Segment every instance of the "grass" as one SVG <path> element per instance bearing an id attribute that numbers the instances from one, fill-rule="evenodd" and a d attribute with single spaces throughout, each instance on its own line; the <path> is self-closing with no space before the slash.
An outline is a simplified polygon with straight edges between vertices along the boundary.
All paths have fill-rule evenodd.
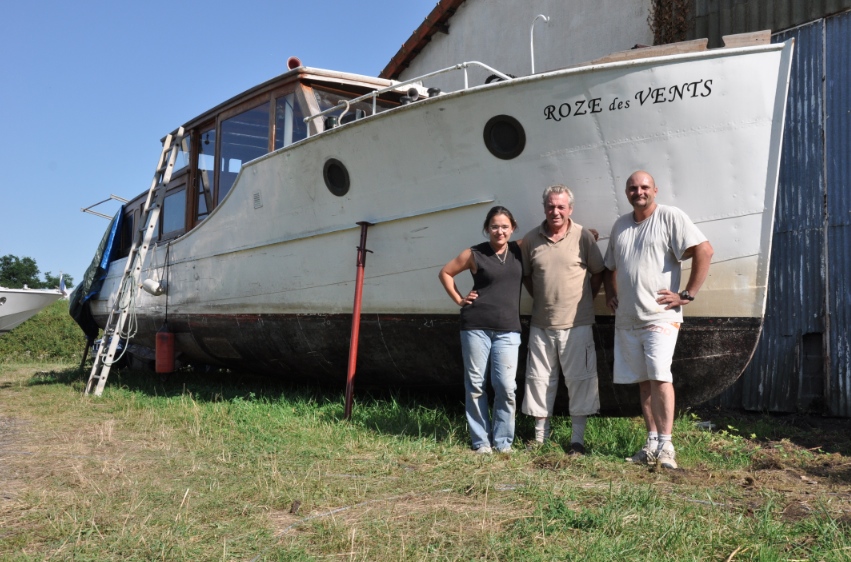
<path id="1" fill-rule="evenodd" d="M 180 372 L 166 379 L 128 370 L 113 370 L 102 398 L 83 398 L 84 378 L 72 362 L 0 362 L 0 560 L 249 560 L 253 561 L 326 560 L 635 560 L 851 560 L 851 461 L 847 423 L 813 431 L 788 418 L 713 413 L 714 432 L 696 427 L 697 414 L 686 413 L 677 419 L 675 429 L 682 471 L 659 471 L 622 462 L 644 439 L 639 418 L 590 418 L 586 442 L 590 453 L 581 459 L 563 455 L 570 436 L 569 417 L 554 420 L 554 442 L 530 454 L 518 442 L 513 455 L 476 456 L 470 452 L 461 398 L 357 394 L 352 421 L 343 421 L 343 391 L 293 387 L 244 374 Z M 530 420 L 518 416 L 518 440 L 532 435 Z"/>
<path id="2" fill-rule="evenodd" d="M 328 560 L 496 560 L 629 559 L 650 554 L 662 560 L 718 560 L 736 553 L 735 560 L 847 560 L 851 550 L 848 515 L 851 503 L 847 470 L 820 478 L 812 473 L 803 491 L 790 493 L 786 479 L 773 486 L 770 478 L 781 478 L 807 454 L 819 462 L 836 454 L 798 451 L 783 469 L 754 470 L 753 458 L 765 445 L 730 432 L 697 430 L 692 416 L 679 417 L 676 427 L 684 470 L 672 472 L 629 466 L 621 461 L 642 439 L 639 419 L 591 418 L 587 442 L 591 454 L 577 460 L 564 456 L 562 448 L 569 441 L 569 420 L 556 419 L 556 442 L 533 454 L 518 448 L 512 456 L 477 457 L 469 452 L 461 403 L 400 396 L 358 397 L 351 422 L 344 422 L 342 393 L 281 386 L 245 375 L 181 373 L 164 383 L 148 375 L 127 371 L 115 372 L 100 399 L 82 398 L 83 380 L 72 366 L 62 365 L 3 365 L 0 369 L 0 419 L 6 426 L 1 447 L 0 557 L 6 560 Z M 789 506 L 808 507 L 790 518 Z"/>

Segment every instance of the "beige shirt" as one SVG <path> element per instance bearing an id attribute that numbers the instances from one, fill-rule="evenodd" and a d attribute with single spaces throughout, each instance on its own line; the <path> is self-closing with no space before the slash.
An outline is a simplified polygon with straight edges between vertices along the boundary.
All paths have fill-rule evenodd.
<path id="1" fill-rule="evenodd" d="M 524 273 L 532 278 L 534 297 L 531 325 L 544 329 L 567 329 L 575 326 L 592 325 L 595 319 L 589 276 L 604 271 L 603 257 L 591 233 L 571 220 L 566 235 L 562 239 L 555 242 L 549 238 L 545 221 L 523 237 L 522 252 Z"/>

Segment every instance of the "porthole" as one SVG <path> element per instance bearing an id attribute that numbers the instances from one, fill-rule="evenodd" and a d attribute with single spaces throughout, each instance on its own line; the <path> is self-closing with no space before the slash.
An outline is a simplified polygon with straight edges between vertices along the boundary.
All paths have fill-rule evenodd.
<path id="1" fill-rule="evenodd" d="M 349 190 L 350 184 L 350 180 L 348 172 L 344 164 L 338 160 L 333 158 L 326 160 L 323 171 L 323 177 L 326 185 L 329 190 L 333 194 L 340 197 L 345 195 Z"/>
<path id="2" fill-rule="evenodd" d="M 512 159 L 521 154 L 525 147 L 526 138 L 524 128 L 517 119 L 507 115 L 498 115 L 490 119 L 485 126 L 483 134 L 485 145 L 492 154 L 498 158 L 506 160 Z"/>

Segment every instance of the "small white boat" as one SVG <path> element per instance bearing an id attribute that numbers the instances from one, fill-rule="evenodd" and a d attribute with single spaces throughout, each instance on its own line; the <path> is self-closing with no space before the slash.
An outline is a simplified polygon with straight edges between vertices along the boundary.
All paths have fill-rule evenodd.
<path id="1" fill-rule="evenodd" d="M 58 290 L 12 289 L 0 287 L 0 335 L 7 333 L 63 296 L 62 292 Z"/>
<path id="2" fill-rule="evenodd" d="M 158 292 L 135 291 L 128 303 L 137 322 L 134 343 L 151 347 L 166 316 L 183 360 L 262 372 L 298 380 L 343 384 L 347 365 L 360 223 L 370 222 L 358 362 L 358 384 L 418 387 L 459 384 L 462 379 L 457 310 L 436 279 L 441 266 L 465 247 L 482 240 L 481 223 L 491 205 L 508 206 L 520 223 L 518 237 L 544 220 L 540 195 L 549 184 L 569 184 L 576 196 L 574 220 L 602 232 L 601 249 L 616 218 L 630 210 L 624 192 L 625 179 L 636 169 L 648 169 L 660 188 L 658 202 L 682 207 L 707 235 L 716 250 L 710 276 L 695 303 L 689 306 L 675 361 L 678 377 L 678 403 L 687 404 L 709 399 L 735 381 L 750 359 L 762 325 L 792 42 L 784 44 L 708 50 L 603 63 L 509 79 L 468 87 L 464 65 L 455 66 L 460 88 L 452 93 L 428 90 L 429 75 L 404 83 L 292 65 L 290 71 L 235 97 L 186 123 L 182 157 L 166 190 L 157 244 L 138 267 L 137 286 L 149 280 Z M 129 202 L 100 245 L 105 249 L 86 276 L 73 307 L 89 317 L 88 334 L 103 326 L 119 294 L 131 238 L 139 230 L 146 193 Z M 635 410 L 634 390 L 616 388 L 611 382 L 613 320 L 600 296 L 596 304 L 599 367 L 604 411 Z M 525 295 L 521 309 L 527 326 L 531 300 Z"/>

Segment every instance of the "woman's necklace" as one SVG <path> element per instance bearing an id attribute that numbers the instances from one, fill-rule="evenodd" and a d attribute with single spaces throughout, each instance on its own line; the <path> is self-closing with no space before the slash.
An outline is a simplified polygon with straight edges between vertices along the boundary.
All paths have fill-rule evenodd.
<path id="1" fill-rule="evenodd" d="M 500 264 L 500 265 L 504 265 L 506 262 L 508 251 L 508 245 L 506 244 L 501 256 L 499 252 L 495 252 L 495 254 Z"/>

